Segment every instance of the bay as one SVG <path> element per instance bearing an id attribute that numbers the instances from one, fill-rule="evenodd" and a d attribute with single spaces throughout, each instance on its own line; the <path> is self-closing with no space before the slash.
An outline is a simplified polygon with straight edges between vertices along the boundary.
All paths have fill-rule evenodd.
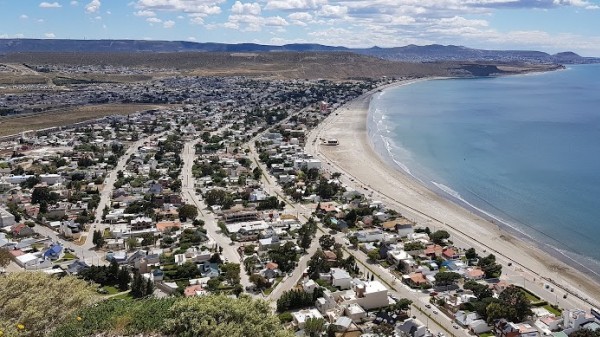
<path id="1" fill-rule="evenodd" d="M 510 228 L 512 232 L 532 240 L 578 267 L 600 273 L 600 123 L 600 65 L 581 65 L 554 72 L 491 78 L 431 80 L 385 90 L 372 99 L 367 123 L 369 135 L 376 151 L 393 165 L 410 174 L 434 191 L 464 206 L 469 207 Z"/>

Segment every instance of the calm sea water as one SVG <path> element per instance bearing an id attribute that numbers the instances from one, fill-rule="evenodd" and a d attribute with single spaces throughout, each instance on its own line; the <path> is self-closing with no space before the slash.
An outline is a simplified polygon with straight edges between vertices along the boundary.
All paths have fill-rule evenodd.
<path id="1" fill-rule="evenodd" d="M 572 258 L 600 274 L 600 146 L 600 65 L 582 65 L 551 73 L 483 79 L 458 79 L 427 81 L 386 90 L 371 101 L 368 129 L 376 151 L 438 193 L 499 220 L 547 249 L 554 249 L 565 257 Z"/>

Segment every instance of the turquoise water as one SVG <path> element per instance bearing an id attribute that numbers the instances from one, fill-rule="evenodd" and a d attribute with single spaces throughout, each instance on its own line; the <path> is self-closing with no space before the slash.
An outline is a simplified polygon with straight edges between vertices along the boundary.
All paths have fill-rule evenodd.
<path id="1" fill-rule="evenodd" d="M 582 65 L 551 73 L 481 79 L 453 79 L 426 81 L 386 90 L 375 97 L 371 103 L 368 124 L 369 133 L 377 152 L 439 194 L 503 222 L 515 232 L 532 239 L 545 249 L 554 251 L 560 259 L 572 259 L 600 274 L 600 135 L 600 65 Z"/>

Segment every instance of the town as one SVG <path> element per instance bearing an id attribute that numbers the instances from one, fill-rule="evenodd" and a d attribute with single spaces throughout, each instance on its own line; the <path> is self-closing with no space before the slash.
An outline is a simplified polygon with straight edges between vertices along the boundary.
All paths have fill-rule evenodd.
<path id="1" fill-rule="evenodd" d="M 428 336 L 567 337 L 580 330 L 600 331 L 600 312 L 550 282 L 532 277 L 514 263 L 485 250 L 477 249 L 445 230 L 415 221 L 375 197 L 373 191 L 332 168 L 318 157 L 313 144 L 335 148 L 338 140 L 314 132 L 318 125 L 348 102 L 395 80 L 389 79 L 334 82 L 325 80 L 268 80 L 240 77 L 176 77 L 163 78 L 148 85 L 71 83 L 79 89 L 51 94 L 3 94 L 0 99 L 6 114 L 43 111 L 48 108 L 97 103 L 162 103 L 173 107 L 146 110 L 124 115 L 113 115 L 73 125 L 19 133 L 0 140 L 0 191 L 0 272 L 8 274 L 20 271 L 38 271 L 59 277 L 70 274 L 97 284 L 97 292 L 106 298 L 191 297 L 213 294 L 246 295 L 268 301 L 282 323 L 304 336 Z M 126 69 L 103 69 L 107 72 L 123 73 Z M 145 70 L 132 70 L 131 75 L 145 74 Z"/>

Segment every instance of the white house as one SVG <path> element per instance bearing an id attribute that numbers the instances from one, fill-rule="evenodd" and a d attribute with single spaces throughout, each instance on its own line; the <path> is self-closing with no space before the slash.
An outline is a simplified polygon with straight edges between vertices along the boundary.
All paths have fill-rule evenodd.
<path id="1" fill-rule="evenodd" d="M 360 231 L 356 233 L 356 236 L 359 242 L 369 242 L 382 241 L 384 237 L 384 234 L 382 230 L 377 229 L 377 230 L 364 231 Z"/>
<path id="2" fill-rule="evenodd" d="M 307 158 L 309 159 L 298 159 L 294 160 L 294 168 L 296 169 L 300 169 L 305 168 L 308 170 L 312 169 L 316 169 L 320 170 L 321 168 L 321 164 L 322 164 L 320 160 L 312 158 Z"/>
<path id="3" fill-rule="evenodd" d="M 5 227 L 9 227 L 15 224 L 15 220 L 14 215 L 9 212 L 5 209 L 0 207 L 0 228 Z"/>
<path id="4" fill-rule="evenodd" d="M 379 282 L 380 281 L 374 280 L 376 281 L 364 282 L 362 281 L 354 283 L 354 290 L 356 298 L 356 303 L 357 303 L 366 310 L 387 306 L 391 303 L 388 298 L 388 289 Z"/>
<path id="5" fill-rule="evenodd" d="M 562 331 L 568 335 L 580 329 L 582 325 L 591 322 L 595 320 L 594 316 L 581 309 L 572 309 L 563 311 L 563 324 L 564 330 Z"/>
<path id="6" fill-rule="evenodd" d="M 305 324 L 308 319 L 312 318 L 319 319 L 323 319 L 323 317 L 320 312 L 316 309 L 306 309 L 296 312 L 292 313 L 293 321 L 296 326 L 300 329 L 303 329 Z"/>
<path id="7" fill-rule="evenodd" d="M 339 268 L 331 268 L 330 272 L 331 278 L 331 282 L 332 286 L 337 287 L 338 287 L 343 290 L 352 288 L 351 287 L 351 281 L 352 279 L 349 273 L 343 269 Z"/>

